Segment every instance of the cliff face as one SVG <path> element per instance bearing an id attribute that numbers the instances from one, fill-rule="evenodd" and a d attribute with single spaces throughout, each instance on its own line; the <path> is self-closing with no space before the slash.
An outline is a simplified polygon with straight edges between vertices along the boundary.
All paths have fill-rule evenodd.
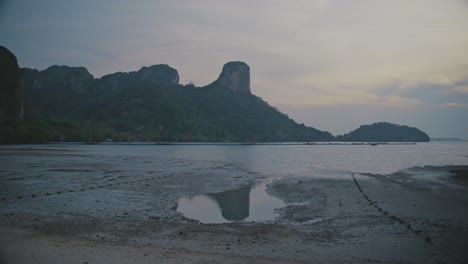
<path id="1" fill-rule="evenodd" d="M 0 122 L 10 123 L 22 121 L 24 117 L 23 104 L 23 90 L 21 82 L 21 72 L 16 59 L 15 55 L 6 48 L 0 45 Z"/>
<path id="2" fill-rule="evenodd" d="M 139 83 L 143 82 L 157 84 L 164 84 L 175 85 L 179 84 L 179 75 L 177 71 L 173 68 L 169 66 L 164 64 L 154 65 L 146 67 L 142 67 L 140 70 L 127 73 L 125 72 L 119 72 L 111 74 L 106 75 L 101 78 L 97 80 L 99 89 L 102 89 L 113 92 L 119 91 L 126 87 L 133 86 Z"/>
<path id="3" fill-rule="evenodd" d="M 242 62 L 230 62 L 225 64 L 218 79 L 211 84 L 204 87 L 196 87 L 192 85 L 180 86 L 178 72 L 167 65 L 154 65 L 131 72 L 118 72 L 95 79 L 84 67 L 53 66 L 43 71 L 23 69 L 23 77 L 25 88 L 25 109 L 28 116 L 48 123 L 41 139 L 35 141 L 55 141 L 63 138 L 67 141 L 80 141 L 87 140 L 91 134 L 95 140 L 113 139 L 118 141 L 122 133 L 130 134 L 135 139 L 165 141 L 184 140 L 203 141 L 207 140 L 218 141 L 246 141 L 250 142 L 281 141 L 330 141 L 334 137 L 329 133 L 299 124 L 269 105 L 260 98 L 252 94 L 250 88 L 250 70 L 248 65 Z M 31 135 L 39 134 L 35 130 L 21 138 L 31 141 Z"/>
<path id="4" fill-rule="evenodd" d="M 166 65 L 155 65 L 147 67 L 143 67 L 138 71 L 131 72 L 127 73 L 121 72 L 106 75 L 99 79 L 95 79 L 88 71 L 85 67 L 78 67 L 60 66 L 54 65 L 42 71 L 27 68 L 23 69 L 23 79 L 26 85 L 29 90 L 39 91 L 43 89 L 47 90 L 54 89 L 59 93 L 65 93 L 70 92 L 75 95 L 82 94 L 86 94 L 96 89 L 104 91 L 108 94 L 118 92 L 124 88 L 132 87 L 144 82 L 152 84 L 177 85 L 179 81 L 178 71 Z"/>
<path id="5" fill-rule="evenodd" d="M 250 86 L 250 70 L 249 66 L 245 63 L 236 61 L 237 62 L 229 62 L 224 65 L 221 73 L 217 81 L 214 82 L 219 86 L 224 87 L 233 91 L 245 93 L 251 93 Z"/>
<path id="6" fill-rule="evenodd" d="M 159 65 L 155 65 L 147 67 L 142 67 L 139 71 L 135 73 L 136 78 L 140 81 L 155 82 L 171 84 L 179 84 L 179 76 L 177 70 L 176 70 L 169 66 L 164 64 Z"/>
<path id="7" fill-rule="evenodd" d="M 43 84 L 39 83 L 37 84 L 43 86 L 47 85 L 52 86 L 60 86 L 66 89 L 71 89 L 75 93 L 85 93 L 85 89 L 88 82 L 94 80 L 93 75 L 90 74 L 87 69 L 82 67 L 57 66 L 55 65 L 48 68 L 42 72 L 42 80 Z"/>

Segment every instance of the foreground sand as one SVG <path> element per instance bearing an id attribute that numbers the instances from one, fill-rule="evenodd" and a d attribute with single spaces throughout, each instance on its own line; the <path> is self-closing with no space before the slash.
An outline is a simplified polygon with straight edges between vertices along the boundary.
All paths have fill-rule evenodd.
<path id="1" fill-rule="evenodd" d="M 340 173 L 332 178 L 317 178 L 306 175 L 291 175 L 275 179 L 267 189 L 269 193 L 284 200 L 289 205 L 279 210 L 279 217 L 274 221 L 263 223 L 246 222 L 222 224 L 202 224 L 185 218 L 175 211 L 178 196 L 225 190 L 247 182 L 262 180 L 262 176 L 234 168 L 229 179 L 217 177 L 216 168 L 207 170 L 204 164 L 197 165 L 202 173 L 194 172 L 192 163 L 189 172 L 169 173 L 145 169 L 145 175 L 140 171 L 130 179 L 127 172 L 119 171 L 118 165 L 108 163 L 105 159 L 99 163 L 79 156 L 80 165 L 75 161 L 50 164 L 46 175 L 33 166 L 17 168 L 26 160 L 49 160 L 55 156 L 68 155 L 70 160 L 77 156 L 65 152 L 51 153 L 47 150 L 36 150 L 31 153 L 21 152 L 25 160 L 10 160 L 8 167 L 1 171 L 1 193 L 3 199 L 0 203 L 0 257 L 3 263 L 463 263 L 468 257 L 465 249 L 468 242 L 468 191 L 466 166 L 425 167 L 410 168 L 390 175 Z M 106 172 L 98 177 L 82 175 L 94 175 L 94 169 Z M 209 183 L 202 186 L 191 184 L 199 181 Z M 180 187 L 196 185 L 200 190 Z M 10 155 L 15 150 L 4 150 L 4 155 Z M 68 179 L 63 175 L 76 175 Z M 184 160 L 178 165 L 183 167 Z M 47 184 L 40 185 L 46 179 Z"/>

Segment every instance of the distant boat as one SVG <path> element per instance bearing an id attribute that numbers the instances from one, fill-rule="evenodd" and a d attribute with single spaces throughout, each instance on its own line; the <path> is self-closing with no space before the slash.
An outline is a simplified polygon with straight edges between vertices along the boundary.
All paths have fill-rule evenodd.
<path id="1" fill-rule="evenodd" d="M 371 146 L 377 146 L 379 144 L 375 143 L 371 143 Z"/>
<path id="2" fill-rule="evenodd" d="M 156 145 L 173 145 L 173 143 L 171 142 L 156 142 Z"/>

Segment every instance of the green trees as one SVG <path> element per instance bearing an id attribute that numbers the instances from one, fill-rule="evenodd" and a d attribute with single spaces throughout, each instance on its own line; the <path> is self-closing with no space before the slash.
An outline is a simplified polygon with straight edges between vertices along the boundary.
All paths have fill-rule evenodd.
<path id="1" fill-rule="evenodd" d="M 428 135 L 422 131 L 416 128 L 412 127 L 398 125 L 384 122 L 376 123 L 370 125 L 365 125 L 361 126 L 357 129 L 346 134 L 342 136 L 337 137 L 338 140 L 346 141 L 369 142 L 427 142 L 430 140 Z"/>
<path id="2" fill-rule="evenodd" d="M 21 123 L 0 125 L 0 143 L 25 143 L 55 141 L 103 141 L 109 139 L 113 141 L 181 141 L 246 142 L 327 141 L 339 140 L 348 141 L 429 141 L 427 134 L 415 128 L 384 123 L 362 126 L 354 131 L 336 138 L 329 133 L 297 123 L 260 98 L 250 93 L 247 78 L 236 80 L 236 74 L 225 73 L 226 79 L 240 85 L 235 89 L 231 89 L 220 81 L 216 81 L 204 87 L 197 87 L 192 84 L 183 86 L 179 84 L 177 71 L 166 65 L 156 65 L 149 67 L 143 67 L 140 71 L 128 73 L 116 73 L 96 79 L 83 67 L 54 66 L 42 71 L 23 69 L 24 99 L 25 120 Z M 233 63 L 241 67 L 242 73 L 246 67 L 243 63 Z"/>
<path id="3" fill-rule="evenodd" d="M 204 87 L 196 87 L 192 85 L 183 86 L 174 81 L 178 76 L 175 70 L 168 69 L 167 65 L 160 67 L 156 66 L 142 68 L 145 78 L 140 78 L 139 72 L 127 73 L 118 73 L 95 79 L 83 68 L 77 68 L 62 66 L 42 71 L 23 69 L 26 120 L 15 140 L 40 142 L 47 141 L 87 141 L 91 136 L 95 142 L 110 139 L 117 141 L 129 138 L 133 141 L 216 141 L 260 142 L 295 141 L 327 141 L 335 139 L 331 134 L 298 124 L 287 116 L 269 105 L 259 97 L 246 92 L 237 92 L 222 86 L 218 81 Z M 171 75 L 165 79 L 164 73 Z M 150 69 L 159 73 L 147 72 Z M 150 79 L 146 76 L 157 76 Z M 34 135 L 34 131 L 38 131 L 38 135 Z"/>

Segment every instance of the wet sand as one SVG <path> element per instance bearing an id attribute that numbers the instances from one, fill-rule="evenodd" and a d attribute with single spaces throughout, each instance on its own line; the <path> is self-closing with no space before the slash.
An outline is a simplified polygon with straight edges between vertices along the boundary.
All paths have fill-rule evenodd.
<path id="1" fill-rule="evenodd" d="M 136 172 L 119 164 L 114 157 L 88 157 L 75 152 L 38 150 L 19 151 L 8 149 L 0 150 L 4 166 L 0 170 L 1 192 L 0 211 L 0 263 L 463 263 L 468 257 L 465 247 L 468 243 L 468 189 L 466 178 L 468 166 L 415 167 L 387 175 L 346 172 L 337 174 L 332 178 L 319 178 L 298 174 L 278 177 L 268 185 L 267 192 L 288 204 L 279 210 L 276 220 L 261 223 L 241 222 L 222 224 L 203 224 L 185 217 L 176 211 L 178 197 L 230 190 L 246 184 L 264 180 L 265 176 L 227 164 L 185 160 L 148 160 L 149 167 L 145 167 L 145 157 L 137 157 L 140 165 Z M 177 173 L 163 170 L 164 166 L 177 166 Z M 119 157 L 121 163 L 134 157 Z M 221 172 L 230 177 L 219 177 Z"/>

